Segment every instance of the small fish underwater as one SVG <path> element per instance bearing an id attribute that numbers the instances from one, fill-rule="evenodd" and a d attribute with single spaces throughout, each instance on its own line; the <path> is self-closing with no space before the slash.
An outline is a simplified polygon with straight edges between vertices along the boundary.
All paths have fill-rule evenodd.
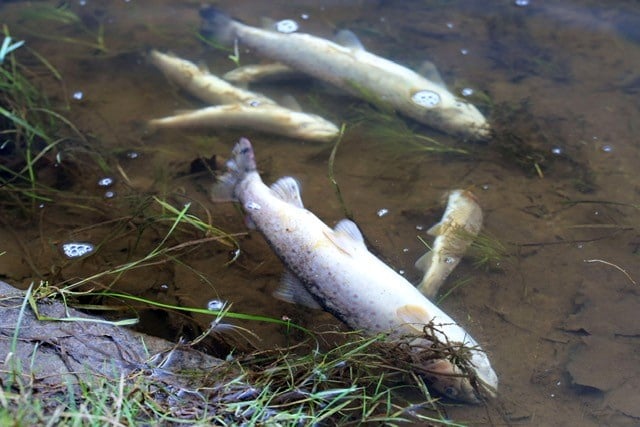
<path id="1" fill-rule="evenodd" d="M 441 220 L 427 231 L 427 235 L 436 236 L 431 249 L 415 262 L 415 266 L 424 272 L 423 278 L 417 287 L 426 297 L 433 298 L 449 275 L 460 262 L 469 247 L 482 228 L 483 216 L 482 210 L 474 194 L 467 190 L 454 190 L 448 193 L 446 209 Z"/>
<path id="2" fill-rule="evenodd" d="M 409 350 L 429 348 L 432 343 L 425 339 L 425 327 L 432 331 L 431 340 L 461 347 L 468 356 L 469 362 L 463 370 L 456 361 L 447 359 L 427 360 L 420 370 L 438 392 L 452 399 L 476 403 L 488 396 L 494 396 L 497 390 L 498 380 L 486 354 L 472 337 L 450 317 L 420 293 L 414 286 L 375 256 L 366 248 L 363 237 L 355 223 L 344 218 L 332 229 L 303 206 L 297 181 L 290 177 L 282 177 L 269 187 L 263 183 L 257 169 L 252 144 L 243 137 L 235 146 L 228 164 L 228 172 L 219 178 L 212 191 L 214 201 L 239 201 L 250 219 L 285 266 L 286 270 L 282 284 L 274 296 L 283 300 L 327 311 L 353 329 L 372 335 L 386 333 L 389 341 L 408 343 Z"/>

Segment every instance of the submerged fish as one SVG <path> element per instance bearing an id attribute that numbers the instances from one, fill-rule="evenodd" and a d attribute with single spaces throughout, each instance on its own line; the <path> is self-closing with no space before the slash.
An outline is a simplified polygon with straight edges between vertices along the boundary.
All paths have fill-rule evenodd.
<path id="1" fill-rule="evenodd" d="M 434 297 L 448 276 L 459 263 L 470 245 L 481 229 L 483 220 L 483 214 L 475 196 L 470 191 L 460 190 L 454 190 L 449 193 L 447 206 L 441 220 L 427 231 L 428 235 L 436 236 L 433 244 L 433 248 L 416 261 L 416 267 L 425 272 L 423 279 L 417 287 L 426 297 L 430 298 Z"/>
<path id="2" fill-rule="evenodd" d="M 236 104 L 213 106 L 182 113 L 168 117 L 150 120 L 148 124 L 151 130 L 159 128 L 215 128 L 226 127 L 240 129 L 251 129 L 263 132 L 305 140 L 325 142 L 333 140 L 339 133 L 339 129 L 332 123 L 319 116 L 296 111 L 274 104 L 263 104 L 257 103 L 253 105 Z"/>
<path id="3" fill-rule="evenodd" d="M 159 128 L 211 128 L 224 127 L 244 129 L 248 128 L 268 133 L 312 141 L 332 141 L 339 133 L 338 127 L 320 116 L 301 112 L 297 104 L 292 109 L 280 105 L 270 98 L 258 93 L 239 88 L 198 67 L 189 61 L 153 50 L 150 54 L 151 61 L 164 72 L 167 77 L 201 100 L 215 104 L 222 104 L 182 113 L 173 116 L 149 120 L 149 128 L 153 130 Z M 291 100 L 291 105 L 296 102 Z"/>
<path id="4" fill-rule="evenodd" d="M 152 50 L 149 55 L 150 61 L 163 72 L 168 79 L 176 83 L 192 95 L 203 101 L 216 105 L 241 103 L 248 104 L 254 103 L 267 104 L 276 104 L 275 101 L 261 94 L 236 87 L 224 80 L 197 66 L 193 63 L 182 58 Z"/>
<path id="5" fill-rule="evenodd" d="M 493 396 L 499 383 L 487 357 L 474 339 L 451 318 L 422 295 L 414 286 L 368 251 L 357 225 L 347 219 L 341 220 L 333 230 L 303 206 L 297 181 L 290 177 L 281 178 L 270 187 L 263 183 L 257 171 L 252 147 L 249 141 L 243 138 L 235 145 L 229 165 L 229 171 L 213 189 L 214 200 L 232 199 L 240 202 L 252 222 L 263 235 L 287 269 L 282 287 L 275 294 L 282 299 L 327 311 L 355 330 L 361 330 L 370 335 L 387 332 L 391 340 L 409 340 L 410 348 L 415 348 L 425 341 L 425 328 L 433 328 L 433 339 L 450 346 L 463 346 L 468 357 L 474 384 L 459 366 L 448 359 L 440 359 L 426 363 L 422 370 L 438 391 L 452 398 L 469 402 L 477 402 L 479 395 L 474 385 Z"/>
<path id="6" fill-rule="evenodd" d="M 447 88 L 436 73 L 429 77 L 423 76 L 412 70 L 367 51 L 351 31 L 341 30 L 336 37 L 337 43 L 315 36 L 299 33 L 286 33 L 249 26 L 234 20 L 212 7 L 205 7 L 200 14 L 204 21 L 203 32 L 210 33 L 223 42 L 231 42 L 235 39 L 255 50 L 262 55 L 334 85 L 360 98 L 389 106 L 397 111 L 418 121 L 451 134 L 478 139 L 486 139 L 489 135 L 489 126 L 484 116 L 471 104 L 454 96 Z"/>

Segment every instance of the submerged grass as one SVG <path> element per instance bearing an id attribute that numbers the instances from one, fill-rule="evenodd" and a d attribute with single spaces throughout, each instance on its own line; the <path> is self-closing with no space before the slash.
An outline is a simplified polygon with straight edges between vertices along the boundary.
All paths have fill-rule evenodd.
<path id="1" fill-rule="evenodd" d="M 449 145 L 439 141 L 435 138 L 421 133 L 414 127 L 410 127 L 406 121 L 388 108 L 379 108 L 368 104 L 362 103 L 352 108 L 352 120 L 355 127 L 361 128 L 366 136 L 372 140 L 382 142 L 391 150 L 398 152 L 418 152 L 440 154 L 470 155 L 469 150 Z"/>

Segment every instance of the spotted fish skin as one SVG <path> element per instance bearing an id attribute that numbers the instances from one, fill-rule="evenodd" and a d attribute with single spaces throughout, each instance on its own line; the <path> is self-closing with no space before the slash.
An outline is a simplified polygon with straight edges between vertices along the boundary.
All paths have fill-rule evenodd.
<path id="1" fill-rule="evenodd" d="M 472 365 L 478 379 L 492 395 L 497 388 L 498 380 L 485 353 L 473 338 L 450 317 L 421 294 L 414 286 L 366 249 L 363 237 L 354 222 L 341 219 L 333 230 L 303 206 L 297 181 L 290 177 L 281 178 L 270 187 L 263 183 L 257 171 L 251 142 L 243 138 L 234 147 L 228 173 L 214 186 L 213 195 L 215 200 L 235 199 L 240 202 L 251 221 L 262 234 L 288 270 L 282 286 L 275 295 L 284 300 L 326 310 L 355 330 L 360 330 L 369 335 L 387 333 L 391 340 L 415 336 L 415 340 L 422 340 L 425 325 L 433 325 L 435 338 L 442 343 L 457 343 L 468 348 Z M 431 361 L 427 369 L 438 379 L 434 384 L 440 392 L 458 400 L 478 402 L 476 390 L 455 364 L 442 358 L 436 366 Z"/>
<path id="2" fill-rule="evenodd" d="M 343 29 L 335 36 L 338 43 L 319 37 L 302 33 L 286 33 L 249 26 L 232 19 L 213 7 L 202 8 L 200 15 L 203 19 L 203 32 L 210 34 L 223 42 L 231 42 L 235 40 L 255 50 L 261 55 L 333 85 L 357 97 L 387 106 L 402 114 L 434 128 L 453 135 L 475 140 L 487 139 L 490 134 L 490 127 L 482 113 L 472 104 L 453 95 L 446 87 L 436 72 L 427 77 L 394 62 L 367 51 L 352 32 Z M 435 71 L 435 67 L 429 63 L 431 71 Z"/>

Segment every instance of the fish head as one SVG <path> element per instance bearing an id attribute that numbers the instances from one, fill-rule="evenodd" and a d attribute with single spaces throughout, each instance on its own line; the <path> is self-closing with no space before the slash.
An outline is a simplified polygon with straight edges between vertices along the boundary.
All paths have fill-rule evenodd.
<path id="1" fill-rule="evenodd" d="M 336 125 L 322 118 L 322 117 L 311 114 L 305 114 L 303 115 L 298 115 L 294 118 L 295 124 L 294 125 L 299 135 L 304 138 L 319 141 L 331 141 L 339 135 L 340 131 Z"/>
<path id="2" fill-rule="evenodd" d="M 489 384 L 480 377 L 487 377 L 486 373 L 482 373 L 475 370 L 470 374 L 463 372 L 461 368 L 451 361 L 447 359 L 438 359 L 425 362 L 421 369 L 423 375 L 429 382 L 432 387 L 440 394 L 450 399 L 475 404 L 480 403 L 488 398 L 493 398 L 496 396 L 497 382 L 497 377 L 490 367 L 491 372 L 488 376 L 488 380 L 494 384 Z"/>
<path id="3" fill-rule="evenodd" d="M 474 140 L 486 140 L 490 137 L 491 129 L 484 115 L 472 104 L 464 100 L 457 98 L 445 88 L 436 87 L 431 89 L 415 90 L 411 92 L 411 102 L 412 116 L 423 123 L 433 125 L 437 123 L 437 127 L 451 134 Z"/>
<path id="4" fill-rule="evenodd" d="M 424 377 L 428 380 L 430 385 L 441 395 L 454 400 L 477 404 L 480 400 L 477 392 L 471 383 L 470 379 L 454 364 L 446 359 L 438 359 L 425 362 L 422 368 Z"/>

